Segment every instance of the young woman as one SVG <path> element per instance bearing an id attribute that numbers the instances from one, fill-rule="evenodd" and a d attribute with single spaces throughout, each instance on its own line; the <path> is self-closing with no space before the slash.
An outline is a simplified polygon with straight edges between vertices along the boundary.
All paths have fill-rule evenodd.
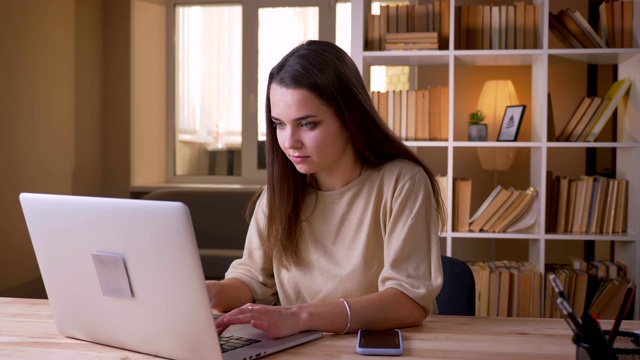
<path id="1" fill-rule="evenodd" d="M 266 101 L 267 131 L 267 185 L 256 202 L 246 241 L 243 258 L 232 263 L 223 281 L 207 281 L 212 308 L 227 313 L 215 322 L 220 333 L 231 324 L 248 323 L 274 337 L 280 337 L 306 330 L 318 330 L 342 334 L 356 331 L 361 328 L 378 329 L 417 326 L 434 310 L 436 297 L 442 284 L 438 226 L 446 218 L 437 183 L 428 168 L 394 136 L 375 110 L 359 71 L 349 56 L 336 45 L 322 41 L 308 41 L 292 50 L 270 71 Z"/>

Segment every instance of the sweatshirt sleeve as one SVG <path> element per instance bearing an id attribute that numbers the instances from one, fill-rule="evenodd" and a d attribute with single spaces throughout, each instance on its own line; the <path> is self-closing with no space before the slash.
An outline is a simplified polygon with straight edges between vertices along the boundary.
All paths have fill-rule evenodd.
<path id="1" fill-rule="evenodd" d="M 273 263 L 272 259 L 267 256 L 262 247 L 262 240 L 265 233 L 266 225 L 266 192 L 263 192 L 261 196 L 256 203 L 256 207 L 249 226 L 242 258 L 233 261 L 225 275 L 225 278 L 236 278 L 244 282 L 250 289 L 253 295 L 255 303 L 271 305 L 278 303 L 278 298 L 274 276 Z"/>
<path id="2" fill-rule="evenodd" d="M 384 267 L 379 278 L 379 289 L 396 288 L 410 297 L 424 307 L 428 315 L 434 312 L 435 298 L 441 289 L 443 280 L 437 218 L 435 203 L 429 179 L 421 168 L 415 173 L 397 183 L 392 202 L 392 210 L 387 214 L 386 225 L 386 233 L 384 239 Z"/>

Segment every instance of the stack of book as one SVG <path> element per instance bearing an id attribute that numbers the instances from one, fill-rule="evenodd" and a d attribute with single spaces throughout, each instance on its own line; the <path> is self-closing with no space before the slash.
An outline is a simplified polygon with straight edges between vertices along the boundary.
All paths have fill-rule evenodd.
<path id="1" fill-rule="evenodd" d="M 567 176 L 558 176 L 554 177 L 548 172 L 548 187 L 549 194 L 548 213 L 556 215 L 548 217 L 547 231 L 554 231 L 558 233 L 576 233 L 603 234 L 622 233 L 626 232 L 627 224 L 628 190 L 629 182 L 625 179 L 611 179 L 600 176 L 581 176 L 573 180 Z"/>
<path id="2" fill-rule="evenodd" d="M 488 262 L 467 262 L 473 273 L 476 287 L 476 316 L 525 317 L 541 317 L 541 301 L 542 275 L 533 263 L 513 261 L 490 261 Z"/>
<path id="3" fill-rule="evenodd" d="M 582 141 L 593 142 L 611 117 L 619 102 L 631 85 L 631 79 L 623 79 L 613 83 L 603 98 L 595 96 L 589 97 L 584 97 L 580 102 L 561 132 L 557 137 L 557 141 L 584 142 Z"/>
<path id="4" fill-rule="evenodd" d="M 556 14 L 549 13 L 549 31 L 559 40 L 561 44 L 568 48 L 606 48 L 607 46 L 603 40 L 589 24 L 579 11 L 567 8 L 560 11 Z"/>
<path id="5" fill-rule="evenodd" d="M 470 219 L 469 230 L 476 232 L 484 231 L 497 233 L 518 231 L 529 227 L 535 223 L 536 218 L 537 190 L 531 186 L 525 190 L 518 190 L 511 187 L 506 189 L 499 184 L 486 199 L 483 203 Z"/>
<path id="6" fill-rule="evenodd" d="M 411 33 L 389 33 L 385 34 L 383 46 L 385 50 L 415 50 L 438 49 L 438 33 L 434 32 L 413 32 Z"/>
<path id="7" fill-rule="evenodd" d="M 633 1 L 608 0 L 603 2 L 599 8 L 599 26 L 598 33 L 600 36 L 610 48 L 633 48 Z"/>
<path id="8" fill-rule="evenodd" d="M 388 125 L 391 130 L 403 141 L 444 141 L 448 140 L 449 92 L 449 87 L 431 87 L 424 90 L 408 90 L 381 92 L 375 91 L 371 92 L 373 103 L 381 117 Z"/>
<path id="9" fill-rule="evenodd" d="M 464 5 L 456 6 L 455 14 L 457 29 L 455 43 L 457 49 L 531 49 L 540 47 L 539 40 L 540 6 L 531 4 L 526 4 L 524 0 L 517 0 L 513 5 Z"/>
<path id="10" fill-rule="evenodd" d="M 367 18 L 366 41 L 365 49 L 369 51 L 389 50 L 428 49 L 448 49 L 449 37 L 449 28 L 450 0 L 429 0 L 425 3 L 417 4 L 381 4 L 379 14 L 369 14 Z M 396 41 L 386 41 L 387 35 L 396 33 L 405 34 L 418 33 L 429 34 L 429 38 L 421 40 L 419 45 L 401 45 Z M 416 39 L 410 39 L 402 44 L 414 44 Z"/>
<path id="11" fill-rule="evenodd" d="M 622 301 L 627 286 L 635 286 L 631 280 L 627 279 L 627 267 L 625 263 L 618 261 L 614 262 L 608 261 L 593 261 L 587 262 L 578 258 L 571 258 L 571 264 L 546 264 L 546 298 L 551 300 L 553 291 L 549 278 L 553 272 L 561 283 L 567 298 L 575 313 L 579 318 L 585 311 L 594 314 L 599 319 L 614 319 Z M 551 301 L 546 301 L 544 309 L 544 317 L 550 318 L 561 317 L 560 313 Z"/>

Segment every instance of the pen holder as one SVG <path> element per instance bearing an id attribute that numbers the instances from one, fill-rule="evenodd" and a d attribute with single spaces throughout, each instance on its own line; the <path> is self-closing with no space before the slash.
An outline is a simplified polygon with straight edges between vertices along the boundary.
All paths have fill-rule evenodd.
<path id="1" fill-rule="evenodd" d="M 620 331 L 616 337 L 613 349 L 618 360 L 640 360 L 640 336 L 632 332 Z M 583 339 L 574 335 L 572 338 L 573 343 L 576 344 L 576 360 L 599 360 L 598 356 L 592 353 L 591 348 L 589 344 L 585 343 Z M 610 331 L 604 329 L 603 333 L 608 337 Z"/>

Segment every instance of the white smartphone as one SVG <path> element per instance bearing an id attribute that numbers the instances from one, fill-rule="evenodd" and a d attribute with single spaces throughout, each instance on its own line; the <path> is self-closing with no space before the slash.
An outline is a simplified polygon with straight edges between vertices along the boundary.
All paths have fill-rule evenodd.
<path id="1" fill-rule="evenodd" d="M 381 330 L 369 330 L 361 329 L 358 333 L 356 352 L 363 355 L 401 355 L 403 352 L 403 344 L 401 331 L 397 329 Z"/>

